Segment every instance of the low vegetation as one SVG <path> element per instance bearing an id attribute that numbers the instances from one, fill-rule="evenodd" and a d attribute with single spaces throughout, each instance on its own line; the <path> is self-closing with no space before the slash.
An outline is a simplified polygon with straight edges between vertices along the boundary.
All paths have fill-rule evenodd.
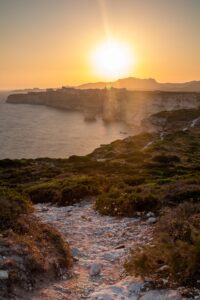
<path id="1" fill-rule="evenodd" d="M 166 119 L 169 126 L 165 126 L 164 135 L 145 133 L 114 142 L 108 145 L 103 145 L 87 156 L 73 156 L 68 159 L 50 159 L 46 158 L 33 160 L 0 160 L 0 182 L 2 198 L 0 203 L 3 209 L 0 213 L 1 221 L 0 226 L 3 231 L 11 228 L 20 241 L 24 239 L 28 242 L 28 235 L 33 235 L 33 242 L 38 239 L 42 243 L 51 243 L 54 239 L 58 248 L 50 251 L 57 251 L 59 257 L 63 257 L 65 247 L 59 235 L 46 227 L 42 226 L 35 231 L 36 236 L 30 227 L 25 235 L 29 221 L 23 223 L 24 216 L 30 216 L 32 208 L 28 198 L 34 203 L 49 202 L 55 205 L 70 205 L 89 197 L 95 196 L 95 208 L 102 214 L 117 216 L 133 216 L 138 212 L 145 213 L 151 211 L 160 216 L 160 220 L 155 230 L 155 239 L 152 245 L 144 248 L 135 255 L 135 251 L 125 265 L 130 273 L 136 272 L 142 276 L 150 275 L 156 278 L 161 277 L 182 284 L 193 285 L 199 280 L 200 234 L 199 220 L 200 214 L 200 127 L 198 123 L 191 127 L 190 125 L 193 119 L 199 116 L 199 110 L 189 110 L 187 117 L 185 110 L 159 113 L 157 117 Z M 183 126 L 187 125 L 188 129 L 175 131 L 176 121 Z M 67 245 L 66 256 L 69 257 Z M 37 249 L 32 245 L 29 249 Z M 21 227 L 20 232 L 16 230 Z"/>
<path id="2" fill-rule="evenodd" d="M 29 213 L 32 209 L 31 203 L 25 196 L 20 194 L 14 190 L 2 187 L 0 187 L 0 208 L 1 206 L 0 215 L 0 232 L 7 229 L 12 228 L 14 228 L 18 220 L 20 215 Z"/>
<path id="3" fill-rule="evenodd" d="M 63 239 L 61 235 L 53 228 L 38 221 L 32 214 L 33 208 L 28 198 L 13 189 L 2 187 L 0 189 L 0 246 L 0 256 L 5 258 L 0 261 L 0 269 L 5 271 L 8 276 L 8 281 L 0 282 L 2 288 L 0 291 L 0 297 L 8 297 L 13 292 L 13 288 L 16 289 L 28 290 L 38 284 L 40 279 L 44 280 L 47 276 L 49 281 L 61 275 L 68 270 L 71 265 L 71 256 L 68 244 Z"/>
<path id="4" fill-rule="evenodd" d="M 54 179 L 46 182 L 40 183 L 35 184 L 28 187 L 25 191 L 30 197 L 31 201 L 34 203 L 40 203 L 49 202 L 60 205 L 64 206 L 65 205 L 70 205 L 78 202 L 85 197 L 90 196 L 96 195 L 99 191 L 99 185 L 97 181 L 92 177 L 85 175 L 81 176 L 77 175 L 75 176 L 69 176 L 65 179 Z"/>
<path id="5" fill-rule="evenodd" d="M 161 278 L 166 280 L 170 283 L 175 282 L 181 285 L 198 286 L 200 278 L 200 204 L 195 204 L 187 202 L 185 203 L 179 204 L 175 210 L 167 209 L 157 224 L 155 236 L 153 244 L 147 246 L 142 248 L 133 250 L 128 261 L 125 263 L 126 270 L 130 273 L 136 273 L 143 276 L 151 276 L 156 280 Z"/>
<path id="6" fill-rule="evenodd" d="M 105 214 L 116 216 L 134 216 L 138 212 L 150 211 L 154 211 L 158 209 L 159 203 L 157 195 L 152 191 L 152 189 L 147 186 L 145 188 L 143 185 L 142 189 L 138 187 L 137 188 L 129 187 L 125 186 L 124 188 L 115 187 L 111 187 L 108 192 L 104 192 L 97 198 L 95 207 L 100 213 Z"/>

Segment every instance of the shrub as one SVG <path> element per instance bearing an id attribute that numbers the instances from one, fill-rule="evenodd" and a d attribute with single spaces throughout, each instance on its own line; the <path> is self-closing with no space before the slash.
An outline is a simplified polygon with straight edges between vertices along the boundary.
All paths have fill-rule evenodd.
<path id="1" fill-rule="evenodd" d="M 58 267 L 63 268 L 68 268 L 71 264 L 71 256 L 68 243 L 64 241 L 63 236 L 54 228 L 49 225 L 45 224 L 41 224 L 34 216 L 28 216 L 20 219 L 18 225 L 19 230 L 15 231 L 16 235 L 13 236 L 17 243 L 23 247 L 29 254 L 28 258 L 25 261 L 30 272 L 44 272 L 53 267 L 51 262 L 52 258 L 58 262 Z"/>
<path id="2" fill-rule="evenodd" d="M 141 176 L 125 176 L 127 177 L 123 177 L 125 178 L 123 179 L 126 184 L 130 186 L 135 186 L 140 185 L 146 182 L 146 178 Z"/>
<path id="3" fill-rule="evenodd" d="M 70 205 L 79 201 L 85 197 L 94 195 L 98 193 L 99 187 L 98 181 L 92 177 L 86 175 L 86 176 L 75 175 L 65 179 L 58 179 L 39 184 L 36 184 L 27 188 L 26 193 L 30 196 L 32 203 L 43 203 L 45 202 L 56 203 L 59 205 Z"/>
<path id="4" fill-rule="evenodd" d="M 26 189 L 26 193 L 30 196 L 31 201 L 35 204 L 40 203 L 55 203 L 60 200 L 61 196 L 60 186 L 60 182 L 55 180 L 54 180 L 47 182 L 33 185 Z"/>
<path id="5" fill-rule="evenodd" d="M 0 167 L 9 168 L 19 168 L 25 166 L 27 163 L 27 161 L 23 159 L 19 160 L 15 159 L 16 160 L 6 159 L 2 159 L 4 160 L 0 160 Z"/>
<path id="6" fill-rule="evenodd" d="M 31 204 L 27 197 L 19 193 L 13 189 L 2 187 L 0 187 L 0 230 L 3 230 L 8 228 L 14 226 L 17 220 L 20 216 L 21 215 L 30 212 L 32 209 Z"/>
<path id="7" fill-rule="evenodd" d="M 146 187 L 136 188 L 128 188 L 120 189 L 114 186 L 107 192 L 103 193 L 99 196 L 98 196 L 96 200 L 95 207 L 100 213 L 104 214 L 122 216 L 134 216 L 137 211 L 146 211 L 153 210 L 155 211 L 158 207 L 158 198 L 153 194 L 151 190 Z"/>
<path id="8" fill-rule="evenodd" d="M 179 284 L 190 285 L 195 285 L 200 278 L 200 228 L 199 224 L 200 218 L 200 205 L 198 204 L 184 203 L 172 211 L 168 209 L 157 225 L 157 233 L 153 245 L 149 245 L 139 249 L 134 250 L 131 252 L 129 260 L 125 263 L 126 270 L 130 273 L 135 273 L 144 276 L 150 276 L 155 279 L 160 278 L 167 278 Z"/>
<path id="9" fill-rule="evenodd" d="M 174 183 L 168 185 L 165 190 L 163 196 L 163 202 L 166 204 L 177 204 L 185 202 L 185 201 L 198 202 L 200 201 L 200 186 L 196 184 L 188 184 L 182 181 L 178 181 Z"/>
<path id="10" fill-rule="evenodd" d="M 0 298 L 10 299 L 10 292 L 17 288 L 25 290 L 36 285 L 41 280 L 48 276 L 48 280 L 52 280 L 61 275 L 71 266 L 72 261 L 68 243 L 65 241 L 60 233 L 49 225 L 42 224 L 38 219 L 31 214 L 32 208 L 31 203 L 26 197 L 11 189 L 5 188 L 0 188 L 0 251 L 0 256 L 6 256 L 6 260 L 0 260 L 0 269 L 4 270 L 8 270 L 9 276 L 8 282 L 6 284 L 0 291 Z"/>
<path id="11" fill-rule="evenodd" d="M 167 155 L 161 154 L 163 155 L 157 155 L 152 158 L 152 160 L 161 164 L 172 164 L 180 162 L 180 158 L 178 156 L 174 155 Z"/>
<path id="12" fill-rule="evenodd" d="M 58 205 L 69 205 L 78 202 L 86 197 L 91 196 L 98 194 L 99 190 L 98 182 L 93 178 L 88 176 L 78 176 L 74 177 L 70 180 L 64 183 L 62 190 L 62 195 L 60 201 L 58 201 Z"/>

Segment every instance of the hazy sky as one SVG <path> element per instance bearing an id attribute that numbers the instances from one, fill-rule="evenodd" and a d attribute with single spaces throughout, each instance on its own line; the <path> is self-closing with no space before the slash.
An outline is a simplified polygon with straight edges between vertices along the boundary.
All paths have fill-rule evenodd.
<path id="1" fill-rule="evenodd" d="M 77 84 L 85 82 L 103 80 L 95 71 L 91 64 L 92 53 L 97 45 L 105 40 L 107 35 L 121 42 L 129 45 L 136 58 L 136 64 L 126 76 L 132 76 L 146 78 L 151 77 L 161 82 L 178 81 L 200 80 L 200 0 L 0 0 L 0 88 L 45 87 L 52 87 L 70 84 Z"/>

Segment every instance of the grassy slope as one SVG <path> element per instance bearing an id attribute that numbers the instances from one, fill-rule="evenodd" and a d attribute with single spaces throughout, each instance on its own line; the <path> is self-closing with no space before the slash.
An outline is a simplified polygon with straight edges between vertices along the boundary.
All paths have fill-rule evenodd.
<path id="1" fill-rule="evenodd" d="M 0 160 L 0 185 L 14 188 L 19 192 L 23 192 L 35 203 L 48 201 L 60 205 L 68 205 L 79 201 L 86 196 L 96 195 L 96 209 L 103 214 L 122 216 L 134 216 L 137 211 L 154 211 L 163 217 L 158 223 L 155 235 L 156 256 L 150 247 L 132 255 L 126 265 L 128 272 L 137 272 L 143 275 L 154 274 L 155 278 L 161 277 L 181 283 L 194 285 L 200 278 L 199 270 L 200 264 L 199 258 L 200 254 L 199 239 L 200 229 L 198 223 L 200 212 L 199 204 L 200 196 L 200 128 L 198 124 L 187 131 L 174 131 L 174 128 L 187 125 L 193 118 L 198 116 L 199 112 L 190 110 L 184 123 L 181 112 L 161 113 L 170 125 L 163 140 L 158 135 L 146 133 L 120 141 L 116 141 L 108 145 L 104 145 L 97 149 L 92 154 L 82 157 L 73 156 L 65 160 L 61 159 L 13 160 Z M 164 272 L 157 271 L 165 265 Z M 189 218 L 191 222 L 187 223 Z"/>
<path id="2" fill-rule="evenodd" d="M 5 187 L 0 187 L 0 256 L 5 258 L 0 260 L 0 269 L 8 272 L 8 280 L 0 280 L 1 289 L 0 290 L 0 298 L 7 299 L 10 297 L 14 290 L 28 290 L 37 285 L 40 279 L 45 280 L 43 279 L 53 280 L 63 272 L 66 272 L 71 265 L 71 256 L 68 244 L 63 240 L 61 235 L 53 228 L 38 221 L 32 214 L 33 208 L 31 203 L 26 196 L 21 194 L 13 189 Z"/>

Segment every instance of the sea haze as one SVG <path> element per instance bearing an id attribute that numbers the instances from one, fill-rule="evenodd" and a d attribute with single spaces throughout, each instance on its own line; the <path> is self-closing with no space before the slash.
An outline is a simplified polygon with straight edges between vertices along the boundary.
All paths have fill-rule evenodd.
<path id="1" fill-rule="evenodd" d="M 31 105 L 17 105 L 5 103 L 7 93 L 0 93 L 0 159 L 8 158 L 12 159 L 45 157 L 56 158 L 66 158 L 72 155 L 84 155 L 89 153 L 102 144 L 109 143 L 117 139 L 121 139 L 133 133 L 126 125 L 120 122 L 116 122 L 108 124 L 104 123 L 101 119 L 98 119 L 94 122 L 86 122 L 83 115 L 78 112 L 71 112 L 63 110 L 59 110 L 43 106 Z"/>

